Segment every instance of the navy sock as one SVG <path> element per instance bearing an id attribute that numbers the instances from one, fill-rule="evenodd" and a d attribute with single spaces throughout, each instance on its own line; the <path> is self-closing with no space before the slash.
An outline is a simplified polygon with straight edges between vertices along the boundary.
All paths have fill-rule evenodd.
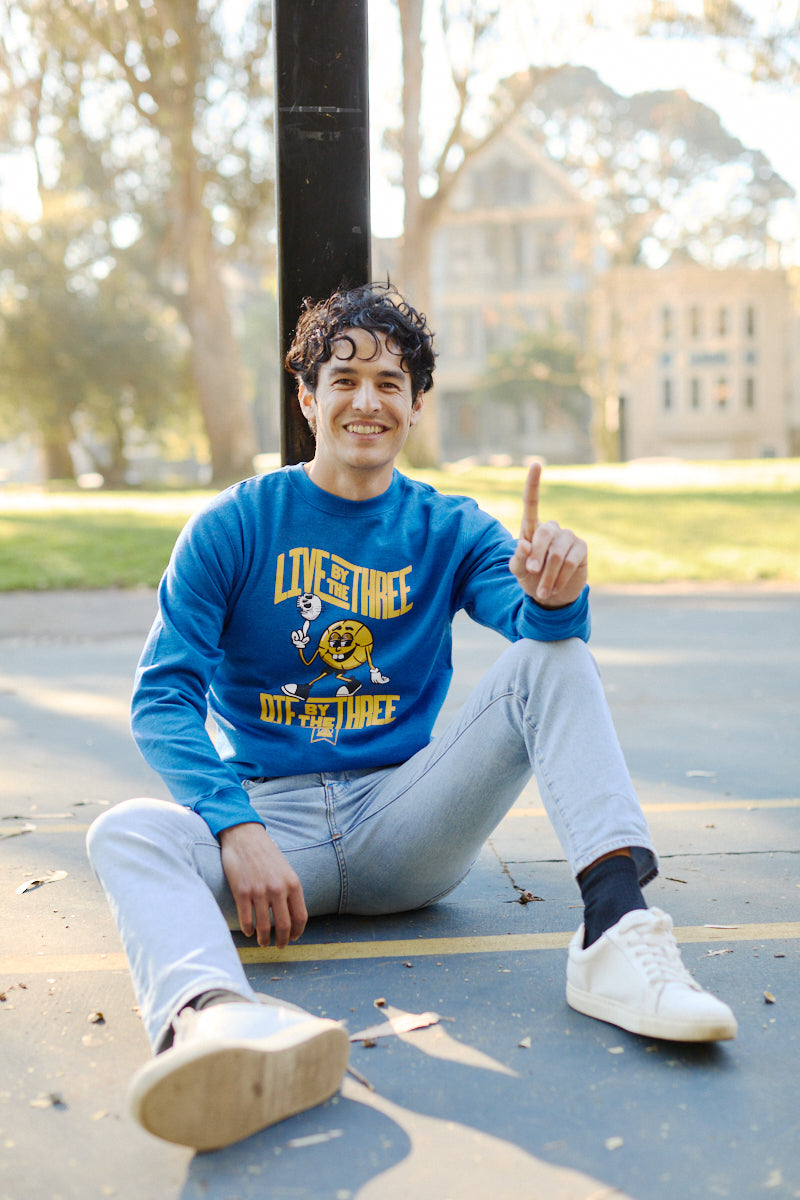
<path id="1" fill-rule="evenodd" d="M 613 855 L 588 869 L 579 882 L 585 908 L 584 917 L 584 948 L 588 947 L 617 922 L 629 911 L 648 908 L 639 884 L 637 869 L 633 859 L 625 855 Z"/>

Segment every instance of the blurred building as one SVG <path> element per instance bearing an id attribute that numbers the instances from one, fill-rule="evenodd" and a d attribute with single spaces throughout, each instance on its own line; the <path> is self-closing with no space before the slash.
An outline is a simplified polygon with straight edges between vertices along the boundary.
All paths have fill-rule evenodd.
<path id="1" fill-rule="evenodd" d="M 598 246 L 592 207 L 521 123 L 488 144 L 463 170 L 432 241 L 430 315 L 437 337 L 436 382 L 443 460 L 520 461 L 534 454 L 552 462 L 585 462 L 600 454 L 621 457 L 743 458 L 800 454 L 800 319 L 793 300 L 800 292 L 780 269 L 707 269 L 685 259 L 655 270 L 640 266 L 608 267 Z M 535 367 L 528 400 L 519 400 L 525 388 L 491 388 L 497 362 L 517 358 L 527 339 L 529 355 L 538 345 L 546 368 L 548 340 L 573 343 L 584 390 L 581 404 L 543 405 L 537 394 Z M 375 242 L 375 275 L 396 275 L 392 243 Z"/>
<path id="2" fill-rule="evenodd" d="M 542 403 L 532 387 L 527 398 L 493 394 L 490 403 L 485 395 L 498 356 L 505 359 L 534 332 L 537 345 L 546 349 L 549 339 L 573 345 L 577 354 L 585 347 L 594 244 L 593 211 L 560 169 L 522 128 L 510 128 L 470 161 L 458 181 L 432 242 L 430 312 L 437 331 L 438 357 L 436 383 L 444 459 L 502 456 L 518 460 L 536 454 L 552 461 L 585 461 L 591 457 L 591 405 L 587 396 L 564 412 Z"/>
<path id="3" fill-rule="evenodd" d="M 781 457 L 798 453 L 798 322 L 786 273 L 768 269 L 707 269 L 688 262 L 674 262 L 656 271 L 637 266 L 615 267 L 597 279 L 593 297 L 593 341 L 601 390 L 606 399 L 606 426 L 618 432 L 621 459 L 661 456 L 701 459 Z"/>

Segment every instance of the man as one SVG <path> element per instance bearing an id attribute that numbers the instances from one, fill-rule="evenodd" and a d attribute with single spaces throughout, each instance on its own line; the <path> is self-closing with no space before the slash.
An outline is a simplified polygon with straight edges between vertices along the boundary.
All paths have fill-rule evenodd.
<path id="1" fill-rule="evenodd" d="M 369 286 L 339 293 L 303 313 L 287 361 L 316 441 L 312 462 L 244 481 L 221 495 L 183 530 L 160 588 L 158 615 L 140 661 L 133 701 L 133 735 L 178 802 L 136 799 L 109 809 L 90 830 L 89 853 L 115 914 L 155 1057 L 133 1078 L 133 1114 L 153 1134 L 201 1149 L 222 1146 L 325 1099 L 337 1089 L 347 1065 L 348 1038 L 341 1026 L 252 991 L 228 928 L 281 948 L 302 936 L 309 914 L 401 912 L 432 903 L 456 887 L 535 769 L 541 794 L 582 892 L 585 919 L 568 950 L 567 1001 L 579 1011 L 650 1037 L 702 1041 L 734 1037 L 737 1024 L 728 1006 L 702 990 L 684 970 L 667 915 L 646 906 L 640 887 L 658 871 L 650 836 L 621 754 L 593 660 L 585 645 L 589 632 L 586 544 L 570 531 L 538 518 L 540 467 L 532 468 L 525 489 L 521 536 L 516 542 L 470 499 L 443 495 L 398 473 L 394 465 L 431 385 L 434 357 L 426 320 L 387 287 Z M 461 608 L 511 643 L 447 730 L 432 740 L 430 732 L 451 680 L 451 619 Z"/>

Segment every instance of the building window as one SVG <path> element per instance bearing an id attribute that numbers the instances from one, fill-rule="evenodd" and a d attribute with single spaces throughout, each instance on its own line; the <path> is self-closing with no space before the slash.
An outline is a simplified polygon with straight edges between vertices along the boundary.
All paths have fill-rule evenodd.
<path id="1" fill-rule="evenodd" d="M 720 337 L 726 337 L 729 331 L 729 315 L 727 307 L 720 307 L 717 316 L 717 332 Z"/>
<path id="2" fill-rule="evenodd" d="M 745 332 L 748 337 L 755 337 L 756 333 L 756 316 L 755 307 L 752 305 L 748 305 L 745 311 Z"/>
<path id="3" fill-rule="evenodd" d="M 451 310 L 448 316 L 447 326 L 448 334 L 448 352 L 454 358 L 469 360 L 475 357 L 475 337 L 473 315 L 470 310 Z"/>
<path id="4" fill-rule="evenodd" d="M 744 379 L 744 407 L 752 411 L 756 405 L 756 393 L 755 378 L 751 376 Z"/>
<path id="5" fill-rule="evenodd" d="M 508 207 L 527 204 L 531 202 L 533 190 L 533 178 L 530 170 L 507 161 L 498 161 L 488 170 L 475 173 L 473 177 L 473 193 L 476 206 L 485 208 Z"/>
<path id="6" fill-rule="evenodd" d="M 690 404 L 692 409 L 697 410 L 701 408 L 701 382 L 699 378 L 693 377 L 690 381 Z"/>
<path id="7" fill-rule="evenodd" d="M 671 378 L 665 378 L 662 383 L 662 406 L 665 411 L 672 410 L 674 400 L 673 389 L 673 384 Z"/>
<path id="8" fill-rule="evenodd" d="M 673 335 L 673 314 L 671 306 L 664 306 L 662 309 L 661 320 L 662 318 L 662 336 L 663 340 L 667 341 L 671 339 Z"/>
<path id="9" fill-rule="evenodd" d="M 689 331 L 692 338 L 696 339 L 701 337 L 702 330 L 701 311 L 699 307 L 695 305 L 689 309 Z"/>
<path id="10" fill-rule="evenodd" d="M 537 251 L 538 263 L 538 272 L 543 275 L 550 275 L 558 272 L 561 265 L 561 253 L 558 241 L 552 230 L 539 234 Z"/>
<path id="11" fill-rule="evenodd" d="M 718 409 L 722 410 L 727 408 L 729 399 L 729 381 L 725 376 L 719 376 L 715 386 L 714 395 L 715 403 Z"/>
<path id="12" fill-rule="evenodd" d="M 466 401 L 462 401 L 457 410 L 457 419 L 458 431 L 462 438 L 471 439 L 475 437 L 476 432 L 475 409 Z"/>
<path id="13" fill-rule="evenodd" d="M 484 265 L 485 277 L 489 280 L 506 286 L 520 282 L 525 272 L 523 230 L 518 224 L 505 225 L 487 224 L 484 228 Z"/>
<path id="14" fill-rule="evenodd" d="M 449 273 L 451 280 L 461 282 L 469 279 L 472 269 L 472 257 L 473 241 L 471 233 L 468 229 L 456 227 L 449 230 L 446 237 Z"/>

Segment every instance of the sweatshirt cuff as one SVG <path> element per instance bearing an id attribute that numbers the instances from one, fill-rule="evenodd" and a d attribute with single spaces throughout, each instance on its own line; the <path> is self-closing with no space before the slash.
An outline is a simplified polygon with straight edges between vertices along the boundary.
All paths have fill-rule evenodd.
<path id="1" fill-rule="evenodd" d="M 228 827 L 248 823 L 266 824 L 248 801 L 246 790 L 240 787 L 228 789 L 201 799 L 191 806 L 197 814 L 203 818 L 215 836 Z"/>
<path id="2" fill-rule="evenodd" d="M 585 585 L 581 595 L 569 605 L 559 609 L 547 609 L 537 604 L 533 598 L 526 596 L 520 623 L 520 637 L 542 641 L 553 641 L 576 637 L 588 643 L 591 630 L 591 622 L 589 606 L 589 586 Z"/>

